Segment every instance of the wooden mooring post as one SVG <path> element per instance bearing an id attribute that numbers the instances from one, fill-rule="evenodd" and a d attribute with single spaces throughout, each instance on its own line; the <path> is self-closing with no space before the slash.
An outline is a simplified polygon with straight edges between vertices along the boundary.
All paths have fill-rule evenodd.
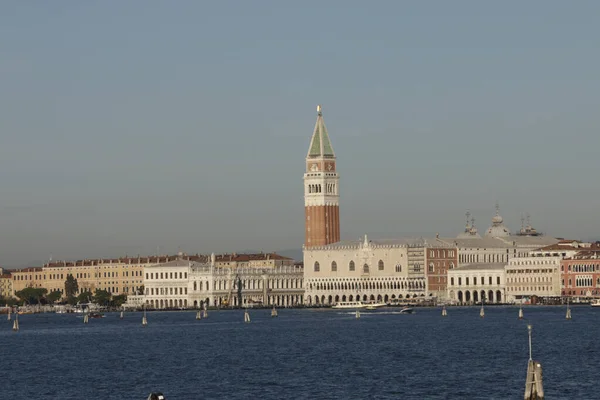
<path id="1" fill-rule="evenodd" d="M 528 324 L 529 346 L 529 356 L 527 371 L 525 392 L 524 396 L 524 400 L 544 400 L 544 396 L 542 372 L 542 364 L 532 359 L 532 326 Z"/>

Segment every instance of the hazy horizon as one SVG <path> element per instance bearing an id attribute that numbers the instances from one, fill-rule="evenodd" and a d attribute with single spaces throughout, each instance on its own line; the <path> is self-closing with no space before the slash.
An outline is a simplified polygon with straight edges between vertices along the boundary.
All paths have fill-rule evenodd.
<path id="1" fill-rule="evenodd" d="M 599 186 L 593 183 L 600 116 L 598 112 L 600 28 L 596 22 L 600 3 L 591 1 L 421 2 L 308 1 L 290 4 L 276 1 L 166 2 L 149 0 L 125 2 L 8 2 L 0 4 L 0 71 L 4 77 L 0 98 L 0 267 L 23 266 L 36 260 L 114 257 L 142 254 L 189 252 L 214 253 L 253 249 L 267 251 L 301 248 L 304 238 L 303 183 L 304 163 L 316 117 L 316 104 L 320 104 L 338 162 L 342 238 L 409 236 L 413 234 L 455 236 L 464 229 L 466 209 L 471 210 L 480 234 L 490 225 L 497 201 L 506 225 L 515 233 L 521 226 L 520 216 L 529 212 L 533 226 L 549 235 L 585 240 L 597 238 Z"/>

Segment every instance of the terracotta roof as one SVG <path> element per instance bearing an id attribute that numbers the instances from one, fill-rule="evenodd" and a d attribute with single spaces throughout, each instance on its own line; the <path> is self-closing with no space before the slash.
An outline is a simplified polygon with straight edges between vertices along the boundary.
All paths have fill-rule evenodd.
<path id="1" fill-rule="evenodd" d="M 169 262 L 181 258 L 186 260 L 204 262 L 210 260 L 210 256 L 196 254 L 194 255 L 182 254 L 184 255 L 172 255 L 127 257 L 99 259 L 89 259 L 73 261 L 57 261 L 43 265 L 46 267 L 63 267 L 92 266 L 108 264 L 156 264 Z"/>
<path id="2" fill-rule="evenodd" d="M 0 274 L 0 278 L 9 279 L 11 278 L 11 274 L 2 274 L 1 276 Z"/>
<path id="3" fill-rule="evenodd" d="M 239 262 L 255 261 L 276 260 L 287 260 L 292 261 L 292 259 L 287 257 L 282 256 L 275 253 L 261 253 L 241 254 L 234 253 L 230 254 L 223 254 L 215 255 L 215 262 L 228 262 L 232 261 Z"/>
<path id="4" fill-rule="evenodd" d="M 41 272 L 44 270 L 40 267 L 28 267 L 20 270 L 15 270 L 11 273 L 28 272 Z"/>

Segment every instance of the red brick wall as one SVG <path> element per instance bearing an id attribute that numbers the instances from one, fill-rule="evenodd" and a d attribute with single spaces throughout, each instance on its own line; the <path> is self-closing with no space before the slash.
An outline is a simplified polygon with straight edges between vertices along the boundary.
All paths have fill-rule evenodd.
<path id="1" fill-rule="evenodd" d="M 458 248 L 434 247 L 428 247 L 426 250 L 426 254 L 425 258 L 426 262 L 425 269 L 428 282 L 428 288 L 429 292 L 442 291 L 446 291 L 448 282 L 447 272 L 452 262 L 455 269 L 458 265 Z M 430 271 L 430 264 L 433 263 L 433 272 Z M 454 255 L 450 255 L 452 250 Z"/>
<path id="2" fill-rule="evenodd" d="M 305 208 L 305 247 L 321 246 L 340 241 L 339 207 L 340 206 L 311 206 Z"/>

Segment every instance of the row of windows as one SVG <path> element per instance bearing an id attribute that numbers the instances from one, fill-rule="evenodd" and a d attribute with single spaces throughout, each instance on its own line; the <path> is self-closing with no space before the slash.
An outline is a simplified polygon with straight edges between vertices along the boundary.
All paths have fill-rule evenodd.
<path id="1" fill-rule="evenodd" d="M 146 295 L 178 295 L 176 294 L 183 295 L 187 295 L 188 291 L 187 287 L 171 287 L 169 288 L 146 288 Z"/>
<path id="2" fill-rule="evenodd" d="M 470 285 L 470 278 L 466 276 L 465 281 L 465 285 L 468 286 Z M 485 277 L 480 277 L 480 285 L 485 285 Z M 493 279 L 490 275 L 488 278 L 488 285 L 492 285 Z M 473 285 L 477 285 L 478 283 L 477 277 L 473 277 Z M 496 285 L 500 285 L 501 280 L 500 277 L 496 277 Z M 458 286 L 462 285 L 462 277 L 458 277 Z M 451 285 L 454 285 L 455 279 L 454 281 L 454 276 L 450 278 Z"/>
<path id="3" fill-rule="evenodd" d="M 454 257 L 456 251 L 452 250 L 430 250 L 430 258 L 443 258 Z"/>
<path id="4" fill-rule="evenodd" d="M 551 273 L 553 269 L 520 269 L 522 270 L 507 269 L 506 272 L 508 274 L 515 274 L 517 273 L 522 274 L 527 273 L 525 274 L 538 273 Z"/>
<path id="5" fill-rule="evenodd" d="M 147 271 L 146 276 L 146 280 L 160 279 L 187 279 L 187 272 L 179 272 L 179 278 L 178 277 L 178 273 L 176 272 L 163 273 L 162 271 L 159 275 L 159 273 L 148 273 Z"/>
<path id="6" fill-rule="evenodd" d="M 387 281 L 381 282 L 375 281 L 359 282 L 338 282 L 309 284 L 309 290 L 351 290 L 355 291 L 368 290 L 396 289 L 407 290 L 425 290 L 425 282 L 421 280 L 416 281 L 405 281 L 397 282 Z"/>
<path id="7" fill-rule="evenodd" d="M 507 278 L 507 283 L 516 283 L 545 282 L 551 282 L 552 278 L 549 276 L 543 276 L 541 277 L 537 276 L 535 277 L 525 277 Z"/>
<path id="8" fill-rule="evenodd" d="M 336 261 L 331 261 L 331 272 L 338 272 L 338 267 Z M 350 272 L 355 271 L 355 263 L 351 260 L 349 263 L 348 268 Z M 379 260 L 378 265 L 378 271 L 384 271 L 384 264 L 383 260 Z M 314 266 L 314 272 L 320 272 L 320 263 L 317 261 L 315 261 Z M 369 273 L 369 266 L 366 262 L 363 266 L 363 273 Z M 401 266 L 397 264 L 396 268 L 396 272 L 401 272 Z"/>
<path id="9" fill-rule="evenodd" d="M 508 287 L 507 290 L 509 291 L 516 292 L 527 292 L 538 291 L 536 292 L 543 291 L 552 291 L 554 287 L 550 286 L 531 286 L 526 287 Z"/>
<path id="10" fill-rule="evenodd" d="M 579 287 L 589 287 L 593 286 L 594 282 L 594 281 L 593 277 L 577 277 L 576 280 L 576 286 Z M 600 278 L 597 278 L 596 282 L 596 286 L 600 287 Z M 570 277 L 568 281 L 568 286 L 571 287 L 572 285 L 572 280 Z M 565 286 L 565 281 L 563 278 L 561 282 L 563 287 Z"/>
<path id="11" fill-rule="evenodd" d="M 586 264 L 582 265 L 576 264 L 578 265 L 568 265 L 568 271 L 573 272 L 599 272 L 600 270 L 600 265 L 596 264 Z M 564 271 L 564 266 L 562 266 L 561 271 Z"/>

